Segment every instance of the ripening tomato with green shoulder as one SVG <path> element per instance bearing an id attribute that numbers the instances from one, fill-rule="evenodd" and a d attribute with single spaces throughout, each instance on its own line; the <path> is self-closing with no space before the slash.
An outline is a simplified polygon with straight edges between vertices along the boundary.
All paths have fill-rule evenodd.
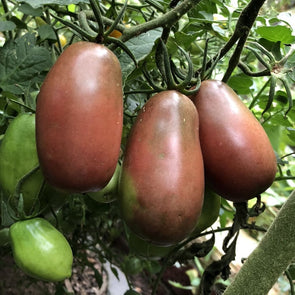
<path id="1" fill-rule="evenodd" d="M 206 180 L 215 192 L 225 199 L 236 202 L 246 201 L 257 196 L 266 190 L 273 183 L 277 169 L 277 163 L 275 154 L 267 135 L 260 123 L 232 89 L 224 83 L 216 80 L 207 80 L 202 82 L 198 92 L 191 97 L 195 104 L 199 114 L 200 124 L 200 139 L 205 168 Z"/>
<path id="2" fill-rule="evenodd" d="M 25 211 L 29 212 L 37 198 L 43 182 L 43 177 L 41 171 L 37 170 L 30 174 L 39 164 L 36 148 L 35 131 L 35 115 L 31 113 L 21 113 L 14 118 L 10 123 L 6 131 L 0 146 L 0 186 L 7 200 L 11 196 L 13 196 L 16 192 L 21 193 L 23 198 Z M 24 178 L 24 176 L 29 174 L 30 175 Z M 19 184 L 19 189 L 17 188 Z"/>
<path id="3" fill-rule="evenodd" d="M 130 133 L 125 151 L 119 187 L 119 202 L 123 219 L 131 230 L 144 239 L 158 245 L 170 245 L 175 244 L 183 240 L 192 232 L 200 215 L 203 202 L 204 184 L 204 171 L 198 131 L 199 126 L 198 115 L 196 108 L 188 97 L 176 91 L 170 90 L 161 92 L 150 98 L 140 111 Z"/>
<path id="4" fill-rule="evenodd" d="M 104 46 L 90 42 L 82 41 L 68 46 L 59 57 L 47 75 L 37 98 L 36 117 L 36 138 L 38 155 L 41 169 L 47 182 L 64 191 L 81 193 L 99 190 L 106 186 L 114 173 L 119 156 L 123 121 L 123 104 L 122 75 L 119 62 L 114 53 Z"/>
<path id="5" fill-rule="evenodd" d="M 42 218 L 34 218 L 32 219 L 18 221 L 11 226 L 9 230 L 10 237 L 14 260 L 18 267 L 31 277 L 45 281 L 56 282 L 61 281 L 71 276 L 73 257 L 71 248 L 64 235 L 46 220 Z"/>

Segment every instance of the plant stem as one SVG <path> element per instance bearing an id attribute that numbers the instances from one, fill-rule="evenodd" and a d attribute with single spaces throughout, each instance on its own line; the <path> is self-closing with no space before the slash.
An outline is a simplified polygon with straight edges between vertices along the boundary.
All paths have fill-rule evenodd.
<path id="1" fill-rule="evenodd" d="M 279 177 L 277 177 L 276 176 L 275 181 L 280 181 L 291 180 L 295 180 L 295 176 L 283 176 Z"/>
<path id="2" fill-rule="evenodd" d="M 260 9 L 266 0 L 251 0 L 241 13 L 236 26 L 234 33 L 217 55 L 207 62 L 205 71 L 209 68 L 216 59 L 220 59 L 226 55 L 239 39 L 245 35 L 245 31 L 249 32 L 253 25 L 255 21 Z M 197 71 L 200 72 L 200 70 Z"/>
<path id="3" fill-rule="evenodd" d="M 1 0 L 1 1 L 3 8 L 4 11 L 6 15 L 6 20 L 8 21 L 10 20 L 9 9 L 8 5 L 6 0 Z M 6 34 L 8 34 L 8 38 L 11 39 L 13 39 L 13 36 L 12 31 L 10 31 Z"/>
<path id="4" fill-rule="evenodd" d="M 249 33 L 249 31 L 245 31 L 245 32 L 241 38 L 240 38 L 235 50 L 229 61 L 229 64 L 227 69 L 223 77 L 222 81 L 225 83 L 227 82 L 231 75 L 234 70 L 239 63 L 241 54 L 243 50 L 245 44 Z"/>
<path id="5" fill-rule="evenodd" d="M 124 30 L 122 37 L 121 37 L 123 42 L 127 41 L 133 37 L 159 27 L 163 27 L 168 26 L 173 24 L 192 8 L 200 2 L 202 0 L 184 0 L 183 2 L 173 9 L 161 16 L 157 18 L 142 24 L 137 25 Z"/>
<path id="6" fill-rule="evenodd" d="M 257 247 L 248 258 L 236 276 L 233 282 L 225 291 L 224 295 L 245 295 L 249 294 L 254 295 L 263 295 L 267 294 L 278 278 L 293 260 L 295 256 L 295 241 L 294 237 L 295 233 L 295 225 L 294 221 L 295 217 L 295 189 L 290 195 L 265 235 Z"/>

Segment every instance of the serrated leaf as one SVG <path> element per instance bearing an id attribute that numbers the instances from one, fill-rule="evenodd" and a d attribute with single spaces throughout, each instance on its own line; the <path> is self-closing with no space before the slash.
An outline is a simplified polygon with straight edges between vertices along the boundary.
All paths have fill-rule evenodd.
<path id="1" fill-rule="evenodd" d="M 151 51 L 154 45 L 156 40 L 160 37 L 162 33 L 162 28 L 157 28 L 159 29 L 151 30 L 129 40 L 130 41 L 125 42 L 125 44 L 130 50 L 134 55 L 137 62 L 137 63 L 145 58 Z M 127 53 L 123 52 L 122 53 L 119 57 L 118 56 L 121 65 L 123 78 L 124 82 L 130 74 L 135 68 L 134 62 L 132 60 L 128 55 Z"/>
<path id="2" fill-rule="evenodd" d="M 256 31 L 261 37 L 273 42 L 277 42 L 279 41 L 285 44 L 288 44 L 294 42 L 294 36 L 292 36 L 292 30 L 289 28 L 285 26 L 282 26 L 278 25 L 276 26 L 266 26 L 257 28 Z"/>
<path id="3" fill-rule="evenodd" d="M 0 31 L 2 32 L 7 31 L 11 31 L 15 29 L 16 27 L 15 23 L 11 21 L 0 21 Z"/>
<path id="4" fill-rule="evenodd" d="M 38 8 L 43 6 L 44 5 L 52 4 L 63 5 L 75 4 L 82 3 L 87 3 L 90 1 L 86 0 L 69 0 L 71 1 L 65 0 L 15 0 L 18 2 L 26 3 L 30 5 L 34 8 Z"/>
<path id="5" fill-rule="evenodd" d="M 36 46 L 36 38 L 34 34 L 28 33 L 13 41 L 12 40 L 5 44 L 0 50 L 0 89 L 16 94 L 22 94 L 27 87 L 40 80 L 40 73 L 49 69 L 52 63 L 50 52 L 45 48 Z"/>

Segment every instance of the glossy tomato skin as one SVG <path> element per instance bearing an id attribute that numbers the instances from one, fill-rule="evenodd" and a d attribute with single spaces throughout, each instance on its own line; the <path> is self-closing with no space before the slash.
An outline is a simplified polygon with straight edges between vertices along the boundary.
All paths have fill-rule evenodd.
<path id="1" fill-rule="evenodd" d="M 214 80 L 207 80 L 202 82 L 199 91 L 191 98 L 196 106 L 199 113 L 200 123 L 200 139 L 204 161 L 206 180 L 219 195 L 228 200 L 236 202 L 245 201 L 257 196 L 268 188 L 274 180 L 277 168 L 276 163 L 276 158 L 270 142 L 264 130 L 261 125 L 232 89 L 224 83 Z"/>
<path id="2" fill-rule="evenodd" d="M 61 281 L 71 276 L 73 258 L 71 248 L 63 234 L 54 227 L 46 220 L 41 218 L 28 219 L 30 220 L 19 221 L 13 224 L 10 228 L 10 236 L 14 259 L 16 264 L 27 274 L 38 279 L 54 282 Z"/>
<path id="3" fill-rule="evenodd" d="M 115 55 L 108 49 L 102 45 L 82 41 L 72 44 L 63 52 L 49 72 L 42 86 L 37 100 L 36 117 L 36 129 L 37 149 L 41 168 L 47 181 L 54 186 L 68 192 L 81 192 L 96 191 L 104 187 L 110 180 L 115 170 L 119 155 L 122 131 L 123 117 L 122 81 L 120 64 Z"/>
<path id="4" fill-rule="evenodd" d="M 198 131 L 198 114 L 192 102 L 185 96 L 176 91 L 164 91 L 149 99 L 139 114 L 133 127 L 126 146 L 119 187 L 119 201 L 123 218 L 131 229 L 142 238 L 155 244 L 164 245 L 172 245 L 182 240 L 192 231 L 196 224 L 202 208 L 204 187 L 204 178 L 203 161 L 200 147 Z"/>
<path id="5" fill-rule="evenodd" d="M 16 116 L 9 125 L 0 146 L 0 187 L 7 199 L 11 196 L 15 194 L 17 185 L 23 177 L 39 165 L 39 163 L 36 149 L 35 132 L 35 115 L 30 113 L 23 113 Z M 19 191 L 22 195 L 24 203 L 24 208 L 27 213 L 29 213 L 37 198 L 44 179 L 40 170 L 37 170 L 23 181 Z"/>

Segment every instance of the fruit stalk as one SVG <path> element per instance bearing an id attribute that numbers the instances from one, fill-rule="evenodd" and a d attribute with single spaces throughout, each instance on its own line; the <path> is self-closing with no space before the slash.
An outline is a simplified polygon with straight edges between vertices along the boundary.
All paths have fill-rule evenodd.
<path id="1" fill-rule="evenodd" d="M 294 237 L 295 233 L 295 225 L 294 221 L 295 215 L 295 189 L 290 195 L 265 235 L 255 250 L 253 251 L 244 264 L 230 286 L 225 291 L 224 295 L 248 294 L 257 295 L 267 294 L 278 278 L 293 260 L 295 256 L 295 241 Z"/>

